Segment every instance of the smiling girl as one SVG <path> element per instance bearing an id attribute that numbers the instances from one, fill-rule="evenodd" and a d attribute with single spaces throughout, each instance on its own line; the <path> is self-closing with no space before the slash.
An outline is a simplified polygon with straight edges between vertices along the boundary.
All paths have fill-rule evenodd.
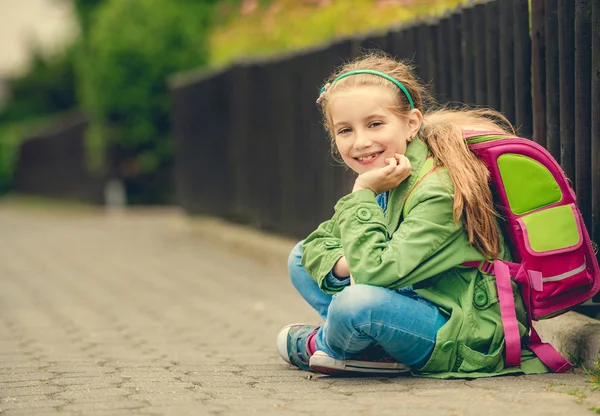
<path id="1" fill-rule="evenodd" d="M 352 192 L 339 200 L 332 218 L 322 224 L 292 251 L 288 266 L 292 281 L 299 292 L 324 320 L 323 326 L 296 324 L 283 327 L 277 338 L 278 351 L 284 360 L 302 369 L 329 374 L 349 372 L 395 373 L 408 371 L 434 377 L 475 377 L 518 372 L 539 373 L 549 371 L 527 348 L 522 350 L 522 367 L 506 367 L 503 358 L 504 334 L 494 277 L 478 269 L 462 267 L 463 263 L 496 258 L 510 260 L 499 229 L 486 166 L 469 149 L 463 136 L 465 130 L 515 132 L 506 118 L 491 110 L 431 110 L 432 100 L 409 66 L 382 55 L 369 55 L 345 66 L 330 77 L 319 98 L 325 124 L 337 151 L 347 166 L 358 174 Z M 518 289 L 514 284 L 513 289 L 520 336 L 526 335 L 528 322 Z"/>

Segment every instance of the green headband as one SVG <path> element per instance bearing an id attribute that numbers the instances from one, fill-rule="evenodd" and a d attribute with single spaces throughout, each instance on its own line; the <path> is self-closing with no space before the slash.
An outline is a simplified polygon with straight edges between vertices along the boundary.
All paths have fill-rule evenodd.
<path id="1" fill-rule="evenodd" d="M 331 84 L 332 85 L 336 82 L 346 77 L 351 75 L 362 74 L 369 74 L 379 76 L 384 78 L 390 81 L 400 88 L 407 98 L 410 104 L 412 110 L 415 108 L 414 103 L 410 94 L 403 84 L 394 78 L 382 72 L 373 70 L 353 70 L 345 73 L 337 77 Z M 322 94 L 326 91 L 324 86 L 319 93 Z"/>

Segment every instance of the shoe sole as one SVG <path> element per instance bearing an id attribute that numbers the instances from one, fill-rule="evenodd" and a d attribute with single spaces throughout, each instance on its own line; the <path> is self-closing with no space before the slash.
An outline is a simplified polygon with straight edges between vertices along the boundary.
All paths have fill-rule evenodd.
<path id="1" fill-rule="evenodd" d="M 337 360 L 327 355 L 317 352 L 311 356 L 309 364 L 310 368 L 319 373 L 331 375 L 335 374 L 352 373 L 390 374 L 410 373 L 410 368 L 403 364 L 399 363 L 384 363 L 350 360 Z"/>

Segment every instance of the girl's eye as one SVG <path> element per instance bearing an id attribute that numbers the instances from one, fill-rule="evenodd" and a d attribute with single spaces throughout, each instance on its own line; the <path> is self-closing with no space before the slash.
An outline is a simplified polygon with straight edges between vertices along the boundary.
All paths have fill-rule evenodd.
<path id="1" fill-rule="evenodd" d="M 368 126 L 371 127 L 377 127 L 383 124 L 383 123 L 379 121 L 376 121 L 372 123 Z"/>
<path id="2" fill-rule="evenodd" d="M 352 130 L 348 128 L 345 128 L 340 130 L 339 129 L 338 134 L 345 134 L 350 132 Z"/>

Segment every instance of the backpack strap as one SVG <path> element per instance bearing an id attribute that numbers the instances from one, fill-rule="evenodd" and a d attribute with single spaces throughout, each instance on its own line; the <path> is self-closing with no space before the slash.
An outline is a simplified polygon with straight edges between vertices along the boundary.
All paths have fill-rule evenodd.
<path id="1" fill-rule="evenodd" d="M 493 274 L 495 277 L 505 338 L 505 363 L 510 366 L 521 366 L 521 344 L 513 292 L 511 276 L 515 276 L 514 280 L 518 282 L 528 281 L 524 278 L 527 274 L 524 264 L 505 262 L 497 259 L 493 261 L 493 266 L 489 266 L 490 262 L 465 262 L 460 266 L 477 268 L 487 274 Z M 527 345 L 542 362 L 553 371 L 559 373 L 567 371 L 573 366 L 568 360 L 564 359 L 552 345 L 542 342 L 540 336 L 533 327 L 531 318 L 529 313 L 527 313 L 530 331 L 529 341 Z M 530 290 L 527 283 L 521 286 L 526 291 Z M 529 312 L 529 304 L 525 309 Z M 529 295 L 524 297 L 529 300 Z"/>
<path id="2" fill-rule="evenodd" d="M 521 366 L 521 344 L 515 305 L 509 266 L 500 260 L 494 260 L 494 275 L 495 275 L 501 314 L 504 329 L 506 350 L 506 364 L 510 366 Z"/>
<path id="3" fill-rule="evenodd" d="M 544 364 L 555 372 L 560 373 L 564 372 L 570 369 L 573 365 L 560 354 L 551 344 L 542 342 L 541 338 L 533 326 L 530 314 L 528 313 L 527 315 L 529 323 L 530 333 L 528 345 L 527 345 Z M 527 292 L 531 291 L 531 287 L 526 284 L 521 286 L 524 295 L 524 299 L 532 299 Z M 530 306 L 526 304 L 526 309 L 530 311 Z M 523 272 L 521 272 L 520 279 L 523 275 Z"/>

